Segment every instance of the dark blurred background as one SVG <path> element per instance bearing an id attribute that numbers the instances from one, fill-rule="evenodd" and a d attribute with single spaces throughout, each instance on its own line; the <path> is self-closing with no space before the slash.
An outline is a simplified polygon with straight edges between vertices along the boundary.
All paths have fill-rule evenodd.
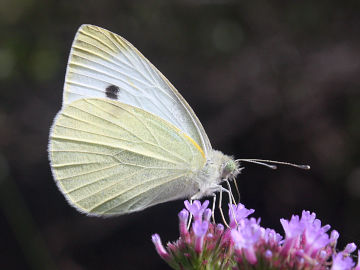
<path id="1" fill-rule="evenodd" d="M 238 178 L 243 203 L 249 208 L 256 208 L 255 217 L 262 217 L 262 225 L 273 228 L 283 234 L 279 221 L 282 217 L 288 218 L 304 209 L 315 211 L 320 219 L 340 232 L 340 248 L 350 241 L 360 245 L 360 165 L 360 0 L 338 1 L 233 1 L 211 0 L 154 1 L 0 0 L 0 178 L 0 269 L 169 269 L 157 255 L 151 242 L 151 233 L 159 232 L 164 242 L 177 239 L 177 213 L 183 206 L 181 201 L 163 204 L 135 214 L 106 219 L 84 216 L 68 205 L 52 180 L 47 155 L 48 132 L 53 118 L 61 106 L 63 84 L 68 55 L 75 32 L 82 23 L 90 23 L 106 28 L 123 36 L 135 45 L 178 89 L 195 111 L 202 122 L 214 147 L 238 158 L 263 158 L 310 164 L 313 170 L 306 171 L 285 167 L 275 171 L 249 164 Z"/>

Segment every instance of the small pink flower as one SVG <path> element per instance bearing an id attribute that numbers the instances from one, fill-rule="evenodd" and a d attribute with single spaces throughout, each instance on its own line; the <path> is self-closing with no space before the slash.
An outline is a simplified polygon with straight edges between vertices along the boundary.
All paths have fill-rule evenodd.
<path id="1" fill-rule="evenodd" d="M 336 246 L 338 238 L 339 238 L 339 233 L 335 230 L 333 230 L 330 235 L 330 241 L 331 245 Z"/>
<path id="2" fill-rule="evenodd" d="M 153 236 L 152 234 L 152 242 L 153 242 L 158 253 L 160 257 L 164 259 L 164 260 L 168 260 L 169 258 L 170 257 L 168 252 L 167 252 L 162 244 L 160 237 L 158 234 L 154 234 Z"/>
<path id="3" fill-rule="evenodd" d="M 305 252 L 306 253 L 310 256 L 314 258 L 315 258 L 318 252 L 322 249 L 330 242 L 329 235 L 322 230 L 323 229 L 313 224 L 308 224 L 304 232 Z"/>
<path id="4" fill-rule="evenodd" d="M 182 209 L 184 210 L 180 211 L 178 215 L 179 219 L 179 226 L 180 236 L 185 239 L 188 244 L 190 241 L 190 235 L 188 230 L 187 227 L 189 213 L 186 209 Z"/>
<path id="5" fill-rule="evenodd" d="M 347 244 L 344 250 L 344 253 L 349 254 L 353 253 L 356 249 L 358 247 L 354 244 L 356 243 L 351 243 Z"/>
<path id="6" fill-rule="evenodd" d="M 270 250 L 266 250 L 264 254 L 264 256 L 268 259 L 270 259 L 273 255 L 272 251 Z"/>
<path id="7" fill-rule="evenodd" d="M 201 202 L 197 200 L 193 201 L 192 204 L 187 200 L 184 203 L 187 210 L 194 216 L 194 220 L 201 220 L 204 212 L 208 205 L 209 205 L 209 201 L 207 200 L 206 199 L 202 205 Z"/>
<path id="8" fill-rule="evenodd" d="M 203 249 L 203 243 L 205 234 L 206 234 L 209 227 L 209 222 L 207 221 L 202 221 L 196 220 L 193 224 L 193 229 L 195 236 L 195 250 L 197 253 L 201 253 Z"/>
<path id="9" fill-rule="evenodd" d="M 333 255 L 333 260 L 331 270 L 349 270 L 354 266 L 354 262 L 353 261 L 350 257 L 345 255 L 343 252 L 340 252 L 335 255 Z"/>
<path id="10" fill-rule="evenodd" d="M 304 223 L 300 222 L 299 216 L 295 215 L 293 215 L 290 221 L 284 219 L 280 219 L 280 221 L 282 225 L 285 232 L 286 237 L 282 249 L 281 254 L 285 257 L 286 257 L 294 250 L 292 249 L 296 250 L 299 247 L 300 243 L 300 237 L 304 230 Z"/>
<path id="11" fill-rule="evenodd" d="M 334 230 L 329 234 L 330 225 L 322 226 L 320 220 L 316 218 L 316 214 L 308 211 L 303 211 L 301 217 L 293 215 L 290 220 L 282 219 L 280 220 L 285 232 L 285 239 L 274 230 L 260 227 L 260 219 L 251 218 L 247 217 L 254 211 L 245 208 L 243 204 L 230 205 L 229 216 L 231 227 L 226 229 L 222 224 L 211 223 L 211 210 L 207 208 L 208 200 L 202 204 L 197 200 L 192 204 L 185 200 L 185 208 L 178 214 L 179 220 L 180 238 L 176 241 L 168 244 L 165 250 L 157 233 L 152 236 L 152 240 L 159 255 L 175 269 L 217 269 L 221 270 L 262 269 L 285 270 L 283 269 L 304 270 L 360 270 L 360 258 L 356 266 L 350 254 L 355 251 L 356 247 L 354 243 L 348 244 L 342 252 L 336 252 L 339 233 Z M 190 213 L 195 216 L 190 230 L 187 229 Z"/>
<path id="12" fill-rule="evenodd" d="M 223 234 L 224 230 L 224 226 L 221 224 L 217 224 L 215 229 L 215 233 L 217 237 L 221 236 Z"/>
<path id="13" fill-rule="evenodd" d="M 228 211 L 230 222 L 229 226 L 232 228 L 235 228 L 240 221 L 241 220 L 248 217 L 250 215 L 256 211 L 253 209 L 246 209 L 244 205 L 240 203 L 237 206 L 232 204 L 229 204 L 229 213 Z"/>

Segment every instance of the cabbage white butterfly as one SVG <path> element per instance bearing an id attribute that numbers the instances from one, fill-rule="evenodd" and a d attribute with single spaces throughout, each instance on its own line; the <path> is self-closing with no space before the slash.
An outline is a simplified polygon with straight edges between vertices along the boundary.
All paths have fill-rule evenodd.
<path id="1" fill-rule="evenodd" d="M 92 215 L 116 215 L 138 211 L 163 202 L 183 198 L 199 199 L 219 191 L 231 192 L 221 186 L 222 181 L 233 180 L 240 171 L 239 161 L 246 161 L 271 166 L 259 160 L 235 160 L 231 157 L 212 149 L 210 142 L 199 120 L 189 105 L 169 81 L 131 44 L 123 38 L 107 30 L 91 25 L 81 25 L 73 41 L 66 72 L 62 107 L 56 116 L 50 131 L 49 146 L 49 156 L 53 176 L 59 188 L 70 204 L 80 211 Z"/>

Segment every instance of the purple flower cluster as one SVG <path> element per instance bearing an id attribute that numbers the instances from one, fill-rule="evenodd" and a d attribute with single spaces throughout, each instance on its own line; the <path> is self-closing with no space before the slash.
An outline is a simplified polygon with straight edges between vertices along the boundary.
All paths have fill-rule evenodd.
<path id="1" fill-rule="evenodd" d="M 330 225 L 322 226 L 321 221 L 317 219 L 315 214 L 308 211 L 303 211 L 301 217 L 293 215 L 290 220 L 280 219 L 285 233 L 285 238 L 272 229 L 263 228 L 260 224 L 260 219 L 248 218 L 255 210 L 245 208 L 244 204 L 229 205 L 229 227 L 225 229 L 223 225 L 210 222 L 212 212 L 208 207 L 209 202 L 194 201 L 191 205 L 190 201 L 184 201 L 185 207 L 178 215 L 179 221 L 180 238 L 175 243 L 168 243 L 166 249 L 162 244 L 158 234 L 153 235 L 152 240 L 159 255 L 174 269 L 227 269 L 231 270 L 242 269 L 271 269 L 348 270 L 360 270 L 360 258 L 356 266 L 351 255 L 356 249 L 356 245 L 352 243 L 348 244 L 343 251 L 337 251 L 337 241 L 340 235 L 335 229 L 329 233 Z M 188 230 L 189 215 L 193 215 L 193 222 Z M 360 257 L 360 250 L 357 255 Z"/>

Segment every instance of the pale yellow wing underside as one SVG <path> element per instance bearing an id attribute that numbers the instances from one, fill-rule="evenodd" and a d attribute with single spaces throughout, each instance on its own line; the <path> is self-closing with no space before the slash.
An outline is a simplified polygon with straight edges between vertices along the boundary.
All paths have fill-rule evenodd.
<path id="1" fill-rule="evenodd" d="M 82 25 L 79 29 L 73 42 L 66 73 L 63 98 L 63 105 L 69 104 L 75 100 L 85 98 L 110 98 L 142 109 L 152 113 L 171 123 L 192 138 L 203 150 L 206 155 L 212 149 L 208 138 L 200 122 L 191 108 L 171 83 L 130 43 L 120 36 L 109 31 L 93 25 Z"/>
<path id="2" fill-rule="evenodd" d="M 206 160 L 203 151 L 191 138 L 168 122 L 154 115 L 136 107 L 107 99 L 90 98 L 77 100 L 63 107 L 56 117 L 50 133 L 49 153 L 53 175 L 60 189 L 65 195 L 69 202 L 79 210 L 92 215 L 114 215 L 138 211 L 156 204 L 189 196 L 195 193 L 198 187 L 190 177 L 204 166 Z"/>

